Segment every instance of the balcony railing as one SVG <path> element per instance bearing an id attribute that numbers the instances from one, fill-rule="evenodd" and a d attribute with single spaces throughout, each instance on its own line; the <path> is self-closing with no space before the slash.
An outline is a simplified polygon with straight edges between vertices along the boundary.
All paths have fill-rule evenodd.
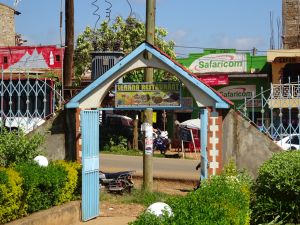
<path id="1" fill-rule="evenodd" d="M 298 83 L 296 84 L 289 83 L 285 84 L 271 84 L 271 93 L 270 98 L 273 99 L 289 99 L 300 98 L 300 84 Z"/>

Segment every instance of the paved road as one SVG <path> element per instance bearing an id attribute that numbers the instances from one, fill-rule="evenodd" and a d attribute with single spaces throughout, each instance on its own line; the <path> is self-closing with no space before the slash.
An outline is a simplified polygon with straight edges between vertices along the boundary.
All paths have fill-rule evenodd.
<path id="1" fill-rule="evenodd" d="M 161 158 L 153 157 L 153 176 L 156 178 L 174 179 L 193 180 L 199 180 L 199 171 L 196 171 L 195 168 L 199 161 L 195 160 L 187 159 L 183 159 Z M 135 170 L 138 177 L 143 175 L 143 156 L 126 156 L 120 155 L 100 154 L 100 170 L 107 172 L 114 172 L 128 170 Z"/>

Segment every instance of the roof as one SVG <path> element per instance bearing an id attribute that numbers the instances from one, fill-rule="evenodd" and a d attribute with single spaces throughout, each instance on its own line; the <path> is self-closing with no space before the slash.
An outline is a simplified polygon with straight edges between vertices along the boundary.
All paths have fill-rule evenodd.
<path id="1" fill-rule="evenodd" d="M 147 43 L 154 48 L 169 59 L 175 64 L 179 67 L 185 71 L 190 75 L 194 77 L 209 88 L 222 98 L 222 99 L 231 105 L 234 105 L 234 103 L 227 98 L 225 97 L 219 92 L 211 87 L 211 86 L 200 80 L 199 80 L 198 76 L 190 71 L 185 67 L 181 64 L 175 60 L 171 58 L 171 57 L 155 46 L 150 44 L 151 43 Z"/>
<path id="2" fill-rule="evenodd" d="M 269 50 L 267 53 L 267 60 L 268 62 L 272 62 L 275 61 L 276 58 L 285 58 L 300 57 L 300 49 L 278 49 L 276 50 Z"/>
<path id="3" fill-rule="evenodd" d="M 207 106 L 212 106 L 216 108 L 229 108 L 229 106 L 234 104 L 228 99 L 224 97 L 217 91 L 208 85 L 198 79 L 196 75 L 192 73 L 165 53 L 158 48 L 146 42 L 144 42 L 133 51 L 125 57 L 109 70 L 84 89 L 66 104 L 66 108 L 98 108 L 94 106 L 103 100 L 105 92 L 107 92 L 108 87 L 112 86 L 121 76 L 130 71 L 140 68 L 152 67 L 162 69 L 170 72 L 177 76 L 187 87 L 195 99 L 198 105 Z M 148 60 L 144 58 L 144 52 L 148 52 L 152 54 L 152 59 Z"/>
<path id="4" fill-rule="evenodd" d="M 13 8 L 9 6 L 2 3 L 0 3 L 0 5 L 1 5 L 10 9 L 13 10 L 15 15 L 19 15 L 22 14 L 18 11 L 17 11 Z"/>

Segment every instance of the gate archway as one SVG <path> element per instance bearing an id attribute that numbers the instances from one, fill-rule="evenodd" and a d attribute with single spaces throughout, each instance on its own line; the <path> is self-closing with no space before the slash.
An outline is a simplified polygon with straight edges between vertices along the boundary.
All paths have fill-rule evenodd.
<path id="1" fill-rule="evenodd" d="M 83 149 L 82 158 L 83 168 L 82 172 L 83 182 L 83 187 L 82 210 L 83 220 L 88 220 L 99 215 L 99 212 L 90 213 L 89 209 L 94 208 L 99 209 L 99 200 L 94 197 L 99 195 L 99 189 L 95 184 L 99 179 L 98 168 L 99 170 L 99 155 L 95 154 L 95 149 L 100 145 L 91 141 L 89 132 L 99 132 L 99 127 L 93 118 L 97 115 L 96 110 L 89 110 L 100 108 L 101 103 L 109 90 L 117 80 L 130 71 L 147 67 L 160 69 L 168 72 L 174 75 L 184 84 L 191 94 L 200 110 L 201 128 L 201 178 L 204 179 L 211 175 L 215 175 L 221 170 L 222 164 L 222 109 L 229 109 L 232 102 L 225 98 L 218 92 L 199 80 L 190 72 L 159 49 L 145 41 L 137 48 L 96 80 L 88 86 L 66 104 L 66 108 L 71 109 L 79 108 L 81 111 L 81 128 L 82 132 L 88 132 L 82 136 Z M 153 57 L 149 60 L 144 56 L 148 51 Z M 93 152 L 93 154 L 84 154 L 87 152 Z M 92 114 L 91 118 L 87 114 Z M 150 108 L 156 108 L 154 105 Z M 157 107 L 163 109 L 165 107 Z"/>

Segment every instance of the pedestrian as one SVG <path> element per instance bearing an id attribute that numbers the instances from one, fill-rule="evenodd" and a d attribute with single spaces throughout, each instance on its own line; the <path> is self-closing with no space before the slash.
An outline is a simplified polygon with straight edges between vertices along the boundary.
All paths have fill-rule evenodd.
<path id="1" fill-rule="evenodd" d="M 199 182 L 198 180 L 197 185 L 194 189 L 195 190 L 197 190 L 200 186 L 201 180 L 199 177 Z M 201 168 L 201 162 L 199 162 L 196 167 L 196 170 L 200 170 L 198 169 Z"/>

